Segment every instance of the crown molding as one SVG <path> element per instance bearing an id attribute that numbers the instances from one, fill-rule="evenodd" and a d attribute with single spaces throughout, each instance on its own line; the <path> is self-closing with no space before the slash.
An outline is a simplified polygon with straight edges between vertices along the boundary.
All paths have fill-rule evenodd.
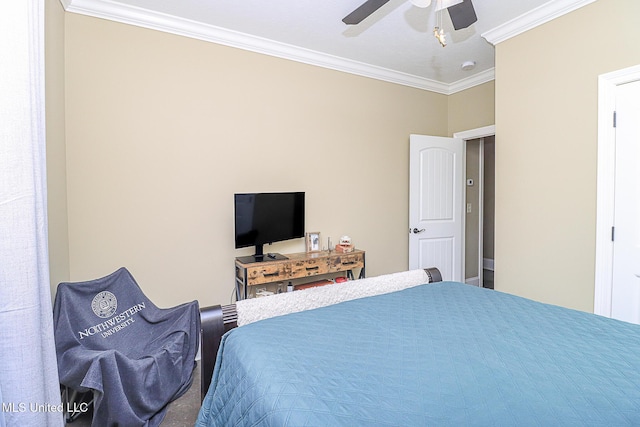
<path id="1" fill-rule="evenodd" d="M 487 82 L 495 80 L 495 68 L 490 68 L 490 69 L 477 73 L 471 76 L 453 83 L 449 84 L 449 90 L 447 94 L 451 94 L 465 90 L 479 85 Z"/>
<path id="2" fill-rule="evenodd" d="M 596 1 L 597 0 L 553 0 L 538 7 L 489 31 L 484 32 L 481 36 L 493 45 L 497 44 L 527 31 Z"/>
<path id="3" fill-rule="evenodd" d="M 206 24 L 108 0 L 60 0 L 66 11 L 79 14 L 127 24 L 192 38 L 277 57 L 316 66 L 425 90 L 448 95 L 494 79 L 494 69 L 489 70 L 450 84 L 445 83 L 323 53 Z"/>

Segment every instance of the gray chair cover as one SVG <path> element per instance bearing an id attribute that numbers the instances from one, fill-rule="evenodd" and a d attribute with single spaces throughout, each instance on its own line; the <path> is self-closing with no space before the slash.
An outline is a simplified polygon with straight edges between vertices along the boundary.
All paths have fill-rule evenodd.
<path id="1" fill-rule="evenodd" d="M 80 392 L 92 390 L 94 394 L 94 410 L 92 426 L 158 426 L 166 413 L 167 404 L 184 393 L 191 384 L 200 331 L 200 319 L 197 301 L 166 309 L 159 309 L 143 293 L 130 273 L 123 267 L 105 278 L 84 282 L 59 284 L 54 305 L 54 323 L 59 375 L 62 384 Z"/>

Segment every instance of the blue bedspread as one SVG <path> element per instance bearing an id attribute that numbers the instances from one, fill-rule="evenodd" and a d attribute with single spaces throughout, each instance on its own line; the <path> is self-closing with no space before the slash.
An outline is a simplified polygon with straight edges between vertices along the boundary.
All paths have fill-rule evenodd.
<path id="1" fill-rule="evenodd" d="M 457 283 L 446 282 L 419 286 L 399 292 L 356 300 L 305 312 L 269 319 L 238 328 L 225 335 L 218 357 L 213 380 L 198 417 L 197 426 L 470 426 L 581 426 L 594 425 L 607 426 L 640 425 L 640 327 L 590 314 L 535 302 L 510 295 Z"/>

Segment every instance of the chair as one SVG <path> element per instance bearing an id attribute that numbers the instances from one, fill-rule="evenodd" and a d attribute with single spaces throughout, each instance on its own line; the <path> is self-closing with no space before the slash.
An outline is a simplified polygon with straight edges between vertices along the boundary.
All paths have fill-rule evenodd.
<path id="1" fill-rule="evenodd" d="M 92 426 L 158 426 L 165 416 L 168 403 L 182 395 L 191 384 L 200 332 L 200 317 L 197 300 L 168 309 L 159 309 L 144 294 L 125 267 L 105 277 L 87 282 L 59 283 L 54 305 L 54 330 L 60 380 L 62 385 L 80 393 L 93 392 L 94 405 Z"/>

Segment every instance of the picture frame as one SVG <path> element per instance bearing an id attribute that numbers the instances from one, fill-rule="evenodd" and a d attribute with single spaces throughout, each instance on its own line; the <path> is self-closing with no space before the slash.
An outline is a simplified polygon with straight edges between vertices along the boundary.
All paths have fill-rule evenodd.
<path id="1" fill-rule="evenodd" d="M 306 232 L 305 235 L 306 252 L 317 252 L 321 251 L 321 247 L 320 232 Z"/>

